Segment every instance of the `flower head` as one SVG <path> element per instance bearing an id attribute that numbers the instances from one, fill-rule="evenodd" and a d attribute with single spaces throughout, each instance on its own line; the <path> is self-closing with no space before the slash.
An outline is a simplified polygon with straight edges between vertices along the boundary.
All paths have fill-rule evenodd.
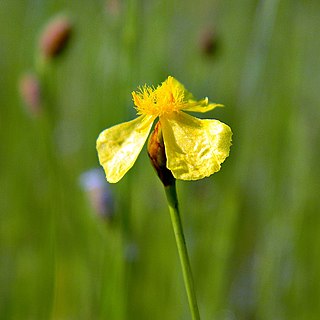
<path id="1" fill-rule="evenodd" d="M 131 94 L 139 116 L 134 120 L 117 125 L 105 130 L 98 136 L 97 145 L 99 160 L 105 171 L 107 180 L 112 183 L 118 182 L 133 165 L 147 139 L 154 121 L 158 118 L 161 126 L 166 156 L 166 165 L 176 179 L 189 180 L 197 180 L 208 176 L 220 170 L 220 164 L 228 157 L 231 144 L 232 133 L 230 127 L 218 120 L 198 119 L 183 111 L 200 112 L 206 112 L 222 105 L 209 103 L 207 98 L 198 101 L 174 78 L 170 76 L 163 83 L 156 88 L 144 86 Z"/>

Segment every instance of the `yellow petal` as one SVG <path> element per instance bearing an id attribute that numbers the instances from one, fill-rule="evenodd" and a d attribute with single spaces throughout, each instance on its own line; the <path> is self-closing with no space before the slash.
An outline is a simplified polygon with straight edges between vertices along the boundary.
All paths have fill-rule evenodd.
<path id="1" fill-rule="evenodd" d="M 154 117 L 148 116 L 140 116 L 134 120 L 116 125 L 103 131 L 99 136 L 97 140 L 97 148 L 99 160 L 105 171 L 106 177 L 109 182 L 114 183 L 118 182 L 133 165 L 135 162 L 150 132 Z"/>
<path id="2" fill-rule="evenodd" d="M 217 107 L 223 107 L 223 105 L 221 104 L 209 103 L 207 98 L 197 101 L 193 100 L 190 99 L 186 105 L 182 110 L 196 112 L 200 112 L 202 113 L 207 112 Z"/>
<path id="3" fill-rule="evenodd" d="M 190 101 L 195 102 L 195 100 L 191 92 L 190 92 L 185 88 L 183 84 L 181 84 L 178 80 L 171 76 L 170 75 L 166 81 L 168 84 L 169 82 L 172 89 L 172 93 L 182 93 L 184 102 L 185 101 Z M 175 98 L 177 98 L 176 96 Z"/>
<path id="4" fill-rule="evenodd" d="M 194 97 L 179 81 L 172 77 L 168 77 L 168 82 L 169 78 L 171 82 L 174 89 L 173 91 L 176 92 L 183 92 L 184 96 L 184 100 L 188 103 L 186 103 L 182 110 L 195 112 L 199 112 L 203 113 L 211 110 L 217 107 L 223 107 L 223 104 L 209 103 L 208 98 L 205 98 L 197 101 Z"/>
<path id="5" fill-rule="evenodd" d="M 172 172 L 175 178 L 185 180 L 197 180 L 208 176 L 220 170 L 220 164 L 228 157 L 231 144 L 232 133 L 230 127 L 223 123 L 217 120 L 201 120 L 182 112 L 178 112 L 168 117 L 160 117 L 167 159 L 167 166 Z"/>

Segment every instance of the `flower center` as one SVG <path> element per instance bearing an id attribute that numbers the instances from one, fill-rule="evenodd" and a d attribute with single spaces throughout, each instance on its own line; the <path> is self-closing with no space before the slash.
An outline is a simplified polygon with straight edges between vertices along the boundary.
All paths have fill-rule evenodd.
<path id="1" fill-rule="evenodd" d="M 155 117 L 181 110 L 185 105 L 184 95 L 184 91 L 178 86 L 173 82 L 173 78 L 169 77 L 168 79 L 155 89 L 156 88 L 149 87 L 145 85 L 144 87 L 140 88 L 140 91 L 132 93 L 134 103 L 136 107 L 138 114 L 150 115 L 157 116 Z"/>

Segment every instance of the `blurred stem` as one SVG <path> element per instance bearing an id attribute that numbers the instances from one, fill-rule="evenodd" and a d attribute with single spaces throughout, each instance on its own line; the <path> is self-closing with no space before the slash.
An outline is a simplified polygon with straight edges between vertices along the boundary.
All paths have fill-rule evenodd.
<path id="1" fill-rule="evenodd" d="M 252 28 L 252 42 L 249 47 L 249 49 L 244 67 L 240 90 L 240 104 L 247 104 L 250 97 L 257 91 L 260 84 L 262 73 L 266 65 L 266 60 L 269 53 L 270 45 L 273 33 L 276 17 L 278 10 L 279 0 L 260 0 L 257 6 Z"/>
<path id="2" fill-rule="evenodd" d="M 178 205 L 178 201 L 177 197 L 175 181 L 168 186 L 165 186 L 165 190 L 169 208 L 172 224 L 174 231 L 176 241 L 180 259 L 183 275 L 186 290 L 188 298 L 189 305 L 193 320 L 200 320 L 200 316 L 198 308 L 194 286 L 191 269 L 185 239 L 181 220 Z"/>

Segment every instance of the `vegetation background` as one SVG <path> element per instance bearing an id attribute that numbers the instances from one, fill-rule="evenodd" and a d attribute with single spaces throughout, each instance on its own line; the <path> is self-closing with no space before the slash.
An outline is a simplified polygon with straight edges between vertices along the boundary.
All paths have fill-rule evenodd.
<path id="1" fill-rule="evenodd" d="M 320 92 L 320 2 L 316 0 L 202 0 L 196 1 L 174 0 L 112 0 L 106 1 L 0 0 L 0 186 L 0 319 L 54 319 L 163 320 L 190 319 L 173 233 L 163 191 L 144 150 L 132 170 L 116 185 L 91 184 L 92 172 L 84 176 L 84 172 L 99 167 L 94 141 L 104 128 L 136 117 L 130 93 L 144 83 L 156 85 L 172 74 L 199 98 L 207 96 L 214 102 L 227 106 L 205 115 L 230 124 L 234 132 L 232 152 L 219 173 L 198 182 L 178 182 L 178 191 L 202 319 L 279 319 L 320 319 L 320 165 Z M 69 17 L 73 27 L 70 42 L 63 54 L 44 66 L 39 63 L 39 35 L 51 17 L 62 13 Z M 37 114 L 21 97 L 21 78 L 27 72 L 34 74 L 42 83 L 41 114 Z"/>

